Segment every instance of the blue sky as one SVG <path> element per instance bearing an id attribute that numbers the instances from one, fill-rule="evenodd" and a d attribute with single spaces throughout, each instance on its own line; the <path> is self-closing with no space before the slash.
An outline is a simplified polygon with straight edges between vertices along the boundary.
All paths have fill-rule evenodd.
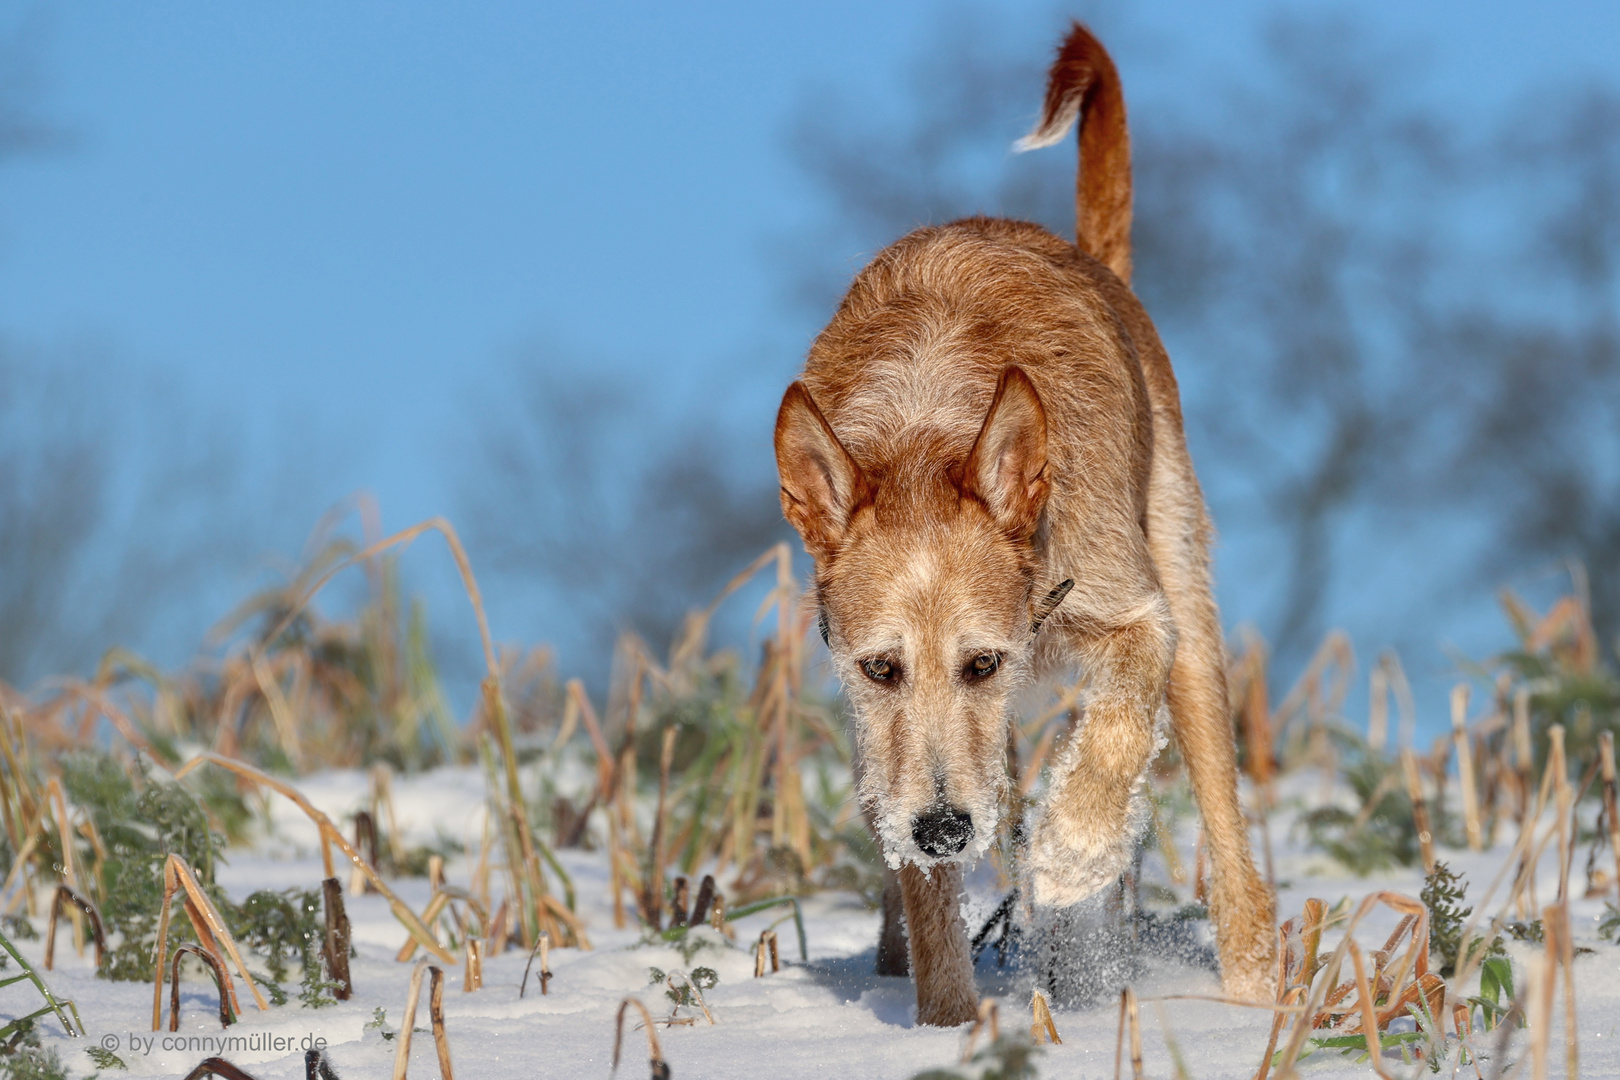
<path id="1" fill-rule="evenodd" d="M 787 118 L 815 87 L 836 86 L 884 101 L 918 49 L 956 9 L 925 2 L 774 4 L 297 3 L 236 5 L 144 1 L 138 4 L 83 2 L 0 8 L 36 42 L 39 111 L 70 136 L 62 150 L 0 169 L 0 332 L 47 349 L 88 341 L 138 379 L 168 386 L 236 432 L 256 469 L 295 459 L 287 432 L 317 448 L 318 467 L 300 464 L 299 502 L 310 514 L 361 487 L 377 492 L 390 528 L 456 509 L 456 455 L 464 453 L 480 400 L 501 396 L 513 354 L 539 340 L 566 354 L 631 374 L 657 410 L 721 401 L 743 448 L 765 455 L 777 394 L 794 371 L 816 319 L 784 300 L 779 239 L 814 220 L 817 206 L 784 147 Z M 1504 103 L 1543 83 L 1616 78 L 1620 3 L 1357 3 L 1350 15 L 1409 52 L 1426 88 L 1460 124 L 1485 124 Z M 1010 38 L 1045 53 L 1066 13 L 1091 19 L 1107 33 L 1137 110 L 1204 91 L 1210 72 L 1241 65 L 1271 4 L 1237 0 L 1225 4 L 1153 3 L 1076 7 L 1010 2 L 994 9 Z M 497 634 L 554 637 L 555 619 L 497 607 Z"/>

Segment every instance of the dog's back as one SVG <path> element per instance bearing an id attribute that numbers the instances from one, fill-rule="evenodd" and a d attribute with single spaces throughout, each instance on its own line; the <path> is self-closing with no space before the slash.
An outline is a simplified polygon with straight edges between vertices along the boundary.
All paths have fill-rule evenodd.
<path id="1" fill-rule="evenodd" d="M 1101 501 L 1119 504 L 1130 519 L 1144 520 L 1154 435 L 1153 409 L 1139 356 L 1163 357 L 1157 338 L 1128 289 L 1100 262 L 1033 223 L 980 217 L 917 230 L 881 253 L 856 279 L 832 321 L 810 350 L 803 381 L 851 454 L 870 475 L 931 468 L 943 475 L 967 459 L 1003 372 L 1011 364 L 1021 368 L 1033 382 L 1048 417 L 1048 473 L 1052 486 L 1049 540 L 1062 541 L 1066 507 Z"/>
<path id="2" fill-rule="evenodd" d="M 1062 506 L 1081 499 L 1129 502 L 1129 516 L 1145 524 L 1155 427 L 1180 446 L 1180 406 L 1174 376 L 1151 322 L 1130 289 L 1132 193 L 1129 135 L 1122 89 L 1113 60 L 1091 34 L 1076 24 L 1051 68 L 1041 121 L 1018 145 L 1021 151 L 1054 144 L 1079 121 L 1081 162 L 1076 185 L 1077 246 L 1027 222 L 981 216 L 915 231 L 880 253 L 856 278 L 834 317 L 810 350 L 803 381 L 857 461 L 878 471 L 930 461 L 945 469 L 966 459 L 1004 369 L 1014 364 L 1030 375 L 1050 420 L 1049 464 L 1056 515 L 1049 539 L 1063 540 Z"/>

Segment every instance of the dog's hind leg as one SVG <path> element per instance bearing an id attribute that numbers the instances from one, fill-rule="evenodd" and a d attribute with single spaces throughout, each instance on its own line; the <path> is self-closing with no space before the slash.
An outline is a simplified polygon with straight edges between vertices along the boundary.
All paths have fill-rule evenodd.
<path id="1" fill-rule="evenodd" d="M 1225 683 L 1224 654 L 1218 613 L 1211 592 L 1207 550 L 1210 528 L 1184 453 L 1163 452 L 1156 461 L 1149 506 L 1149 538 L 1179 633 L 1168 695 L 1173 731 L 1186 766 L 1202 819 L 1213 872 L 1207 895 L 1225 992 L 1233 997 L 1270 1002 L 1274 997 L 1275 900 L 1256 871 L 1252 858 L 1246 818 L 1238 797 L 1235 751 Z"/>
<path id="2" fill-rule="evenodd" d="M 1235 752 L 1226 704 L 1222 650 L 1213 603 L 1205 596 L 1186 596 L 1184 606 L 1192 610 L 1178 612 L 1178 625 L 1184 627 L 1169 690 L 1173 727 L 1200 811 L 1212 866 L 1208 897 L 1225 991 L 1232 996 L 1255 1001 L 1272 1001 L 1274 990 L 1275 905 L 1272 894 L 1259 877 L 1252 859 L 1246 818 L 1237 793 Z"/>
<path id="3" fill-rule="evenodd" d="M 917 992 L 917 1022 L 922 1025 L 955 1026 L 972 1021 L 977 1017 L 978 1000 L 966 925 L 961 913 L 963 871 L 960 863 L 938 863 L 927 872 L 907 863 L 898 875 L 904 902 L 911 968 Z"/>

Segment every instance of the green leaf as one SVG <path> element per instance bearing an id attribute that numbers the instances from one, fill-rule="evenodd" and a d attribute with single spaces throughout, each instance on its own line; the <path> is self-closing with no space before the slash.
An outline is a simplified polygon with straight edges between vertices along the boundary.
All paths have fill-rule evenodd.
<path id="1" fill-rule="evenodd" d="M 1514 993 L 1510 961 L 1505 957 L 1490 957 L 1483 961 L 1480 974 L 1480 996 L 1495 1005 L 1500 1003 L 1503 999 L 1512 1000 Z"/>
<path id="2" fill-rule="evenodd" d="M 775 906 L 788 905 L 792 906 L 792 915 L 796 928 L 801 962 L 807 961 L 807 942 L 801 909 L 797 897 L 778 897 L 742 906 L 734 910 L 728 910 L 725 917 L 727 921 L 734 921 L 746 916 Z"/>

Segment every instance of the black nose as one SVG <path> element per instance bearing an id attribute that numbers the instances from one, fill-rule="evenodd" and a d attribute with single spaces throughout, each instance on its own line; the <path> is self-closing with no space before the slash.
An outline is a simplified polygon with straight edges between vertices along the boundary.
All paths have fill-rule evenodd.
<path id="1" fill-rule="evenodd" d="M 970 814 L 953 807 L 941 806 L 929 810 L 915 817 L 913 823 L 913 838 L 918 847 L 929 856 L 937 858 L 952 856 L 962 851 L 975 834 Z"/>

